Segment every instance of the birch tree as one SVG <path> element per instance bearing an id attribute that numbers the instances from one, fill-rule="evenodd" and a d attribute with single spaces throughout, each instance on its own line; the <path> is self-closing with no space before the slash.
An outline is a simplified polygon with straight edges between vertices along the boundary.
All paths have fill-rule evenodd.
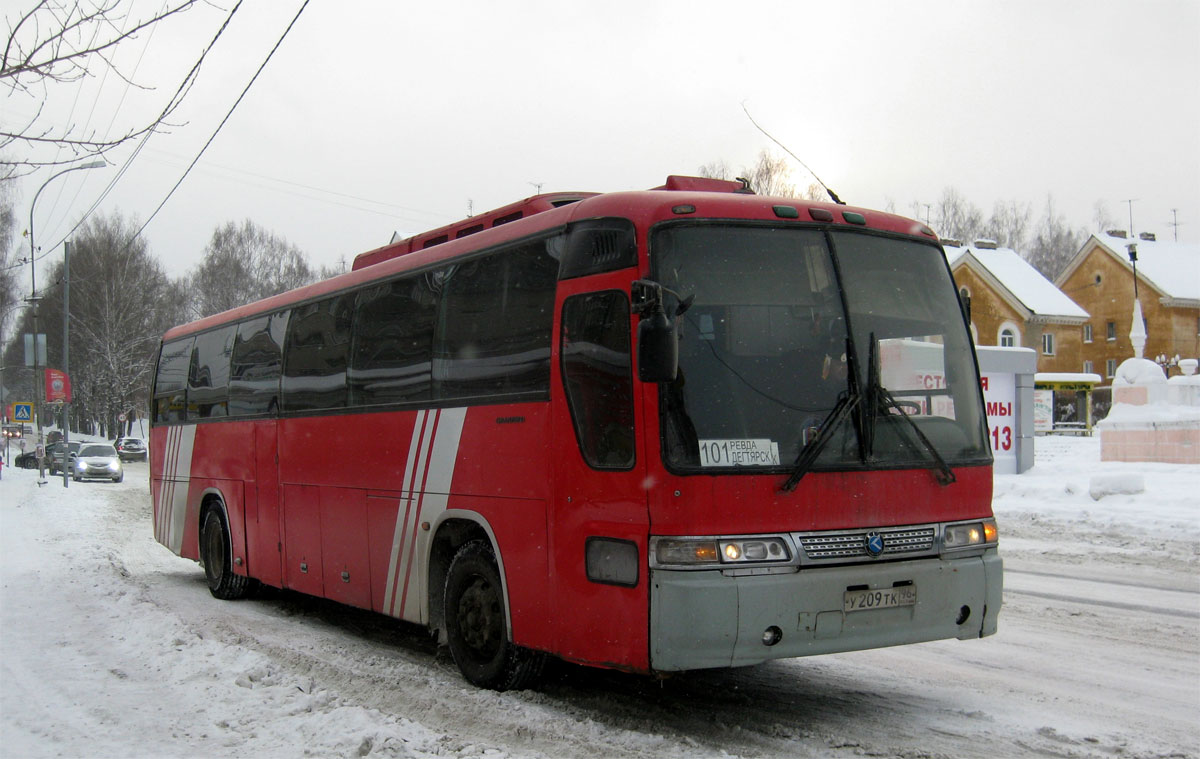
<path id="1" fill-rule="evenodd" d="M 205 250 L 203 260 L 190 275 L 193 317 L 199 318 L 227 310 L 316 281 L 317 275 L 309 264 L 303 252 L 285 239 L 256 225 L 250 219 L 239 223 L 229 222 L 215 230 Z"/>

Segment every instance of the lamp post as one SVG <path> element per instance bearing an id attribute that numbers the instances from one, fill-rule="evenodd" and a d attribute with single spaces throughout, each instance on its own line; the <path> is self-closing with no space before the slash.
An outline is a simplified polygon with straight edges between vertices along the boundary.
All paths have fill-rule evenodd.
<path id="1" fill-rule="evenodd" d="M 41 404 L 37 402 L 39 394 L 38 385 L 38 335 L 36 293 L 36 250 L 34 231 L 34 211 L 38 197 L 48 184 L 58 177 L 73 171 L 105 167 L 107 163 L 101 158 L 86 163 L 66 168 L 50 176 L 39 188 L 33 197 L 30 208 L 29 229 L 31 252 L 30 260 L 31 268 L 31 301 L 33 305 L 33 387 L 35 406 L 37 410 L 37 445 L 41 446 L 44 442 L 40 409 Z M 44 474 L 43 459 L 39 459 L 39 484 Z M 65 471 L 68 448 L 64 439 L 64 469 Z"/>
<path id="2" fill-rule="evenodd" d="M 1144 350 L 1147 340 L 1147 333 L 1138 295 L 1136 267 L 1137 257 L 1137 243 L 1131 243 L 1126 246 L 1131 264 L 1133 268 L 1134 299 L 1130 337 L 1135 357 L 1139 359 L 1143 358 Z"/>

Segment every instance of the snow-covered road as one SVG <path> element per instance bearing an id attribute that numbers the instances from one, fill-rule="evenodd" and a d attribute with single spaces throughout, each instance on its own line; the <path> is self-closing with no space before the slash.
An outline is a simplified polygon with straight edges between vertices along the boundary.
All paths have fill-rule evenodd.
<path id="1" fill-rule="evenodd" d="M 1145 474 L 1146 493 L 1093 500 L 1088 494 L 1089 476 L 1101 470 L 1096 439 L 1038 439 L 1038 466 L 1028 474 L 997 478 L 996 501 L 1006 573 L 1005 605 L 996 637 L 777 662 L 748 669 L 696 672 L 661 681 L 556 664 L 538 690 L 499 694 L 470 688 L 420 629 L 339 605 L 285 593 L 234 603 L 212 599 L 196 564 L 173 556 L 152 540 L 145 464 L 130 464 L 125 482 L 35 486 L 35 473 L 5 468 L 0 490 L 0 756 L 477 757 L 1045 757 L 1200 757 L 1200 508 L 1195 493 L 1200 474 L 1195 467 L 1104 465 L 1103 470 Z"/>

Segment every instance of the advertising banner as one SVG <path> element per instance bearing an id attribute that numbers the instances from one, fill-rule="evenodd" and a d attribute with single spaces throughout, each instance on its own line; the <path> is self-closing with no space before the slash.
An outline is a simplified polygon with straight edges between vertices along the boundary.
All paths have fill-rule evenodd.
<path id="1" fill-rule="evenodd" d="M 71 387 L 70 380 L 66 373 L 56 369 L 45 369 L 45 395 L 47 403 L 60 402 L 71 402 Z"/>

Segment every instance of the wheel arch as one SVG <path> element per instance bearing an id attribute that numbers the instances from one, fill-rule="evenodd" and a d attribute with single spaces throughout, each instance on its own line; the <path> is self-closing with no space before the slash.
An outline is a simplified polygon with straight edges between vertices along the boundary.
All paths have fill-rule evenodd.
<path id="1" fill-rule="evenodd" d="M 440 514 L 431 527 L 431 537 L 426 558 L 427 574 L 427 617 L 429 629 L 436 634 L 439 644 L 447 644 L 444 617 L 446 576 L 451 562 L 461 546 L 473 540 L 484 540 L 491 546 L 501 584 L 504 601 L 506 636 L 512 642 L 512 621 L 507 578 L 503 559 L 494 530 L 486 519 L 477 512 L 459 509 L 451 509 Z"/>
<path id="2" fill-rule="evenodd" d="M 207 487 L 199 494 L 199 503 L 196 535 L 197 543 L 197 555 L 202 556 L 199 544 L 202 538 L 204 523 L 209 512 L 215 510 L 219 512 L 229 537 L 229 554 L 227 558 L 232 571 L 236 574 L 247 575 L 244 562 L 235 561 L 235 555 L 239 552 L 234 549 L 238 540 L 244 540 L 244 531 L 236 529 L 229 512 L 228 501 L 224 493 L 218 487 Z"/>

